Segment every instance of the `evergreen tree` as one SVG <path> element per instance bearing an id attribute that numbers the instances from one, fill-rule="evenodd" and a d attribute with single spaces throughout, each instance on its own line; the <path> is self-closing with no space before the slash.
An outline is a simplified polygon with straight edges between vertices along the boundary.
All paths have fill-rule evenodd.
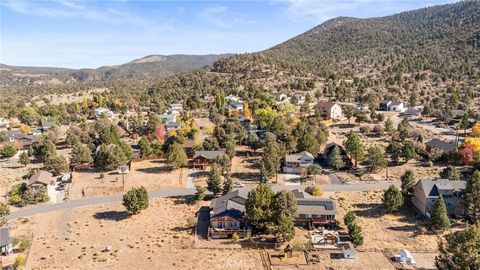
<path id="1" fill-rule="evenodd" d="M 294 229 L 294 223 L 295 215 L 297 208 L 295 195 L 290 191 L 283 190 L 277 193 L 274 197 L 274 204 L 271 205 L 273 213 L 272 217 L 274 228 L 274 233 L 278 241 L 289 241 L 293 238 L 295 234 Z"/>
<path id="2" fill-rule="evenodd" d="M 31 163 L 30 158 L 28 154 L 28 152 L 22 152 L 22 154 L 20 156 L 20 163 L 25 166 L 26 166 Z"/>
<path id="3" fill-rule="evenodd" d="M 204 200 L 205 196 L 205 194 L 206 188 L 204 186 L 196 185 L 196 192 L 194 198 L 197 202 L 198 201 Z"/>
<path id="4" fill-rule="evenodd" d="M 354 131 L 350 131 L 347 137 L 347 139 L 345 145 L 347 153 L 349 153 L 355 160 L 355 167 L 357 167 L 357 165 L 358 161 L 362 161 L 364 158 L 364 146 L 360 139 L 359 135 L 355 132 Z"/>
<path id="5" fill-rule="evenodd" d="M 233 187 L 233 183 L 231 178 L 228 176 L 226 176 L 223 184 L 223 191 L 222 189 L 223 194 L 226 194 L 232 191 Z"/>
<path id="6" fill-rule="evenodd" d="M 216 164 L 213 164 L 209 173 L 207 181 L 207 190 L 208 190 L 214 194 L 214 196 L 222 192 L 222 185 L 221 176 L 218 168 Z"/>
<path id="7" fill-rule="evenodd" d="M 460 178 L 460 174 L 457 169 L 453 166 L 449 165 L 441 171 L 440 176 L 440 177 L 444 179 L 455 180 L 459 180 Z"/>
<path id="8" fill-rule="evenodd" d="M 383 168 L 387 166 L 387 162 L 385 158 L 385 154 L 383 153 L 382 149 L 377 146 L 373 146 L 368 149 L 367 154 L 367 162 L 369 163 L 371 171 L 375 171 L 379 169 Z"/>
<path id="9" fill-rule="evenodd" d="M 72 150 L 71 157 L 71 164 L 75 166 L 75 165 L 79 165 L 93 162 L 92 154 L 91 150 L 87 146 L 83 145 L 80 143 L 76 144 L 75 144 Z"/>
<path id="10" fill-rule="evenodd" d="M 458 270 L 456 269 L 475 270 L 480 269 L 480 223 L 473 225 L 467 225 L 464 230 L 457 231 L 446 236 L 447 246 L 440 242 L 439 248 L 440 254 L 435 259 L 435 264 L 438 270 Z"/>
<path id="11" fill-rule="evenodd" d="M 391 133 L 394 129 L 393 124 L 393 120 L 392 122 L 391 118 L 387 118 L 385 122 L 385 131 L 389 133 Z"/>
<path id="12" fill-rule="evenodd" d="M 188 158 L 182 145 L 177 142 L 173 142 L 168 148 L 166 155 L 166 159 L 167 163 L 175 169 L 179 168 L 188 164 Z"/>
<path id="13" fill-rule="evenodd" d="M 467 181 L 466 186 L 464 198 L 465 203 L 467 207 L 469 214 L 470 214 L 476 217 L 480 217 L 480 171 L 476 170 L 469 181 Z"/>
<path id="14" fill-rule="evenodd" d="M 405 160 L 405 162 L 408 162 L 410 160 L 418 158 L 414 147 L 412 143 L 410 142 L 405 142 L 404 147 L 403 145 L 402 155 Z"/>
<path id="15" fill-rule="evenodd" d="M 353 211 L 349 211 L 345 214 L 344 218 L 344 222 L 347 227 L 352 224 L 356 221 L 356 216 L 354 212 Z"/>
<path id="16" fill-rule="evenodd" d="M 360 226 L 358 224 L 354 223 L 349 227 L 349 234 L 353 244 L 356 246 L 363 245 L 364 241 L 364 238 L 362 234 L 362 230 Z"/>
<path id="17" fill-rule="evenodd" d="M 334 146 L 333 150 L 331 151 L 327 157 L 327 162 L 329 166 L 333 167 L 337 171 L 345 167 L 345 163 L 341 155 L 340 156 L 340 151 L 338 146 Z"/>
<path id="18" fill-rule="evenodd" d="M 408 170 L 401 176 L 400 181 L 401 179 L 401 186 L 402 192 L 406 198 L 412 194 L 414 185 L 415 185 L 415 180 L 413 171 L 409 170 Z"/>
<path id="19" fill-rule="evenodd" d="M 431 224 L 435 229 L 440 230 L 444 230 L 450 228 L 451 224 L 448 214 L 447 208 L 444 201 L 443 196 L 440 194 L 433 207 L 430 219 Z"/>
<path id="20" fill-rule="evenodd" d="M 50 156 L 44 163 L 44 169 L 54 174 L 54 175 L 58 175 L 68 170 L 68 164 L 65 158 L 61 156 Z"/>
<path id="21" fill-rule="evenodd" d="M 134 215 L 139 213 L 143 210 L 148 208 L 149 204 L 149 196 L 147 191 L 143 186 L 138 188 L 133 188 L 126 193 L 123 197 L 123 206 L 127 209 L 127 213 L 131 215 Z"/>
<path id="22" fill-rule="evenodd" d="M 387 210 L 391 212 L 399 209 L 403 206 L 404 200 L 403 196 L 400 190 L 393 185 L 391 185 L 388 190 L 385 191 L 383 201 L 385 206 Z"/>
<path id="23" fill-rule="evenodd" d="M 138 144 L 140 148 L 141 155 L 142 157 L 146 157 L 152 155 L 153 151 L 150 143 L 146 136 L 142 136 L 139 141 Z"/>
<path id="24" fill-rule="evenodd" d="M 398 131 L 400 139 L 403 141 L 409 136 L 410 129 L 411 127 L 409 121 L 407 117 L 404 117 L 400 123 L 399 123 L 398 127 Z"/>

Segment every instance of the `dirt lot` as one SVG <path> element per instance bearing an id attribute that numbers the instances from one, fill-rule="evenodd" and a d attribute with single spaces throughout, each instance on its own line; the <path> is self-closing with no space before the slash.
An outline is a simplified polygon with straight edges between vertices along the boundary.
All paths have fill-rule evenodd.
<path id="1" fill-rule="evenodd" d="M 136 162 L 132 163 L 132 169 L 129 173 L 125 175 L 125 190 L 138 186 L 143 186 L 150 190 L 154 190 L 169 187 L 169 188 L 178 187 L 185 187 L 186 183 L 187 169 L 184 168 L 170 171 L 161 160 L 147 160 L 146 161 Z M 123 192 L 123 177 L 116 171 L 103 172 L 104 178 L 100 180 L 100 173 L 103 173 L 95 169 L 83 171 L 73 173 L 73 184 L 70 193 L 70 199 L 75 199 L 82 198 L 82 188 L 86 197 L 90 197 L 103 196 Z"/>
<path id="2" fill-rule="evenodd" d="M 335 193 L 339 204 L 339 213 L 338 220 L 343 221 L 343 216 L 347 210 L 351 210 L 355 211 L 358 221 L 362 228 L 365 240 L 364 246 L 368 251 L 374 248 L 381 249 L 394 249 L 399 251 L 403 249 L 408 249 L 413 252 L 416 250 L 426 250 L 437 251 L 437 236 L 427 231 L 422 220 L 415 217 L 415 213 L 410 209 L 402 209 L 396 214 L 391 214 L 387 213 L 382 204 L 383 191 L 370 191 L 364 192 Z"/>
<path id="3" fill-rule="evenodd" d="M 60 211 L 32 217 L 26 224 L 16 220 L 16 230 L 33 232 L 34 238 L 28 259 L 27 269 L 262 269 L 260 254 L 256 250 L 218 249 L 194 249 L 194 237 L 191 230 L 188 226 L 188 217 L 194 217 L 199 205 L 187 205 L 177 199 L 151 199 L 150 207 L 137 216 L 129 217 L 125 214 L 125 208 L 118 203 L 80 208 L 69 211 Z M 101 252 L 106 246 L 111 246 L 111 252 Z"/>
<path id="4" fill-rule="evenodd" d="M 258 151 L 255 153 L 246 146 L 237 146 L 236 149 L 236 154 L 232 161 L 231 174 L 233 181 L 239 181 L 245 184 L 253 181 L 256 185 L 260 177 L 260 163 L 261 155 Z"/>

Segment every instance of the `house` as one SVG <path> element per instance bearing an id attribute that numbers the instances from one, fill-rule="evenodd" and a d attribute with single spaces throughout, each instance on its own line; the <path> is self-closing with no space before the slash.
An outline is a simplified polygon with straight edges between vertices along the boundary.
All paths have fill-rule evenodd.
<path id="1" fill-rule="evenodd" d="M 239 113 L 243 114 L 243 107 L 244 103 L 242 102 L 233 102 L 229 104 L 229 109 L 230 109 L 235 113 Z"/>
<path id="2" fill-rule="evenodd" d="M 194 144 L 194 140 L 185 140 L 183 144 L 183 147 L 186 154 L 189 159 L 193 158 L 193 157 L 195 154 Z"/>
<path id="3" fill-rule="evenodd" d="M 10 121 L 8 119 L 4 118 L 0 118 L 0 128 L 8 128 L 10 123 Z"/>
<path id="4" fill-rule="evenodd" d="M 167 132 L 171 130 L 175 130 L 179 129 L 181 125 L 179 124 L 181 123 L 173 122 L 168 122 L 165 124 L 165 128 Z"/>
<path id="5" fill-rule="evenodd" d="M 0 229 L 0 250 L 2 254 L 9 254 L 13 252 L 13 240 L 11 237 L 10 232 L 10 228 L 6 227 Z"/>
<path id="6" fill-rule="evenodd" d="M 347 169 L 352 168 L 353 164 L 350 158 L 347 153 L 345 148 L 341 145 L 334 143 L 330 143 L 325 146 L 324 152 L 322 156 L 322 165 L 328 166 L 327 162 L 329 157 L 336 147 L 339 149 L 339 153 L 342 158 L 344 162 L 344 165 L 343 169 Z"/>
<path id="7" fill-rule="evenodd" d="M 273 93 L 272 95 L 276 100 L 278 102 L 282 102 L 286 100 L 288 98 L 287 95 L 286 95 L 282 93 Z"/>
<path id="8" fill-rule="evenodd" d="M 384 100 L 380 102 L 379 106 L 379 110 L 382 111 L 388 111 L 389 109 L 389 105 L 393 102 L 390 100 Z"/>
<path id="9" fill-rule="evenodd" d="M 362 111 L 367 112 L 370 110 L 368 105 L 367 104 L 359 103 L 358 104 L 357 103 L 355 107 L 358 111 Z"/>
<path id="10" fill-rule="evenodd" d="M 114 115 L 113 111 L 110 110 L 110 109 L 102 107 L 101 107 L 94 109 L 94 113 L 96 118 L 100 118 L 103 114 L 104 115 L 108 118 L 112 118 Z"/>
<path id="11" fill-rule="evenodd" d="M 429 154 L 433 157 L 436 158 L 443 156 L 442 155 L 451 153 L 456 151 L 457 147 L 455 143 L 446 142 L 438 139 L 433 139 L 426 143 L 426 149 Z"/>
<path id="12" fill-rule="evenodd" d="M 159 116 L 161 120 L 165 123 L 172 122 L 176 122 L 176 114 L 163 114 Z"/>
<path id="13" fill-rule="evenodd" d="M 297 198 L 297 211 L 295 215 L 295 224 L 300 226 L 304 226 L 310 228 L 320 227 L 335 226 L 336 222 L 336 218 L 337 210 L 336 203 L 333 199 L 313 198 Z"/>
<path id="14" fill-rule="evenodd" d="M 291 99 L 293 104 L 301 105 L 305 103 L 306 99 L 305 95 L 299 93 L 295 93 L 292 97 Z"/>
<path id="15" fill-rule="evenodd" d="M 19 149 L 29 149 L 29 147 L 37 142 L 39 140 L 32 135 L 22 134 L 15 131 L 9 130 L 7 133 L 10 142 L 14 143 L 17 147 Z"/>
<path id="16" fill-rule="evenodd" d="M 210 206 L 210 215 L 209 238 L 231 238 L 235 232 L 241 238 L 247 237 L 251 232 L 251 230 L 248 222 L 243 219 L 245 211 L 245 205 L 248 193 L 242 189 L 238 189 L 220 197 L 213 199 Z"/>
<path id="17" fill-rule="evenodd" d="M 27 182 L 27 186 L 32 189 L 37 190 L 41 187 L 47 187 L 51 184 L 53 180 L 53 176 L 52 173 L 45 171 L 40 170 L 30 177 Z"/>
<path id="18" fill-rule="evenodd" d="M 344 118 L 341 106 L 339 104 L 331 102 L 324 102 L 322 101 L 316 104 L 315 108 L 316 112 L 324 119 L 328 119 L 339 120 Z"/>
<path id="19" fill-rule="evenodd" d="M 285 161 L 283 169 L 283 172 L 288 173 L 302 173 L 302 171 L 305 171 L 308 167 L 314 163 L 314 156 L 310 153 L 306 151 L 304 151 L 296 154 L 286 155 L 285 157 Z"/>
<path id="20" fill-rule="evenodd" d="M 218 157 L 226 153 L 222 150 L 217 150 L 219 151 L 195 151 L 192 162 L 194 168 L 199 168 L 203 169 L 207 166 L 211 165 Z"/>
<path id="21" fill-rule="evenodd" d="M 42 134 L 42 130 L 40 129 L 32 129 L 31 135 L 36 136 L 38 136 Z"/>
<path id="22" fill-rule="evenodd" d="M 340 243 L 340 245 L 342 252 L 343 258 L 350 259 L 355 259 L 356 252 L 355 248 L 351 242 L 342 242 L 344 243 Z"/>
<path id="23" fill-rule="evenodd" d="M 406 110 L 406 109 L 403 102 L 390 102 L 388 106 L 388 111 L 403 112 Z"/>
<path id="24" fill-rule="evenodd" d="M 412 108 L 414 107 L 410 107 L 406 109 L 403 113 L 403 115 L 408 116 L 421 116 L 422 112 L 420 109 Z"/>
<path id="25" fill-rule="evenodd" d="M 242 99 L 239 97 L 235 95 L 229 94 L 231 95 L 226 96 L 225 100 L 229 103 L 232 103 L 239 102 L 243 103 Z"/>
<path id="26" fill-rule="evenodd" d="M 179 103 L 172 103 L 171 105 L 170 103 L 169 110 L 173 111 L 182 112 L 183 110 L 183 105 Z"/>
<path id="27" fill-rule="evenodd" d="M 423 215 L 427 217 L 430 217 L 431 212 L 437 199 L 441 194 L 446 204 L 448 213 L 452 216 L 463 216 L 467 212 L 462 198 L 466 183 L 465 181 L 453 181 L 446 179 L 430 180 L 432 179 L 422 179 L 417 182 L 413 189 L 413 193 L 412 202 L 416 209 Z"/>
<path id="28" fill-rule="evenodd" d="M 245 189 L 238 189 L 227 194 L 212 200 L 210 208 L 210 223 L 209 234 L 211 238 L 227 238 L 232 236 L 236 231 L 240 238 L 251 232 L 250 231 L 248 222 L 244 219 L 245 209 L 245 205 L 248 195 Z M 312 228 L 318 226 L 334 226 L 336 223 L 336 218 L 337 210 L 335 201 L 330 199 L 322 199 L 309 196 L 297 196 L 304 191 L 297 190 L 294 194 L 297 201 L 297 211 L 295 215 L 295 225 L 306 225 Z"/>

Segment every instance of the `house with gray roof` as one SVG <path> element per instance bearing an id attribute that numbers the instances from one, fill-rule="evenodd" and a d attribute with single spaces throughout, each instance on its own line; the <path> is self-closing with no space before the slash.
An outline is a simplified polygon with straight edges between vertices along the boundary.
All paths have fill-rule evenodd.
<path id="1" fill-rule="evenodd" d="M 38 189 L 43 186 L 47 187 L 52 183 L 53 177 L 52 173 L 45 171 L 40 170 L 30 177 L 27 182 L 27 186 L 30 188 L 35 189 L 33 190 Z"/>
<path id="2" fill-rule="evenodd" d="M 465 189 L 466 183 L 465 181 L 454 181 L 446 179 L 439 179 L 435 180 L 429 179 L 423 179 L 418 181 L 414 187 L 412 201 L 416 209 L 422 214 L 429 217 L 433 208 L 433 206 L 441 194 L 446 204 L 448 213 L 452 216 L 462 216 L 466 214 L 466 209 L 462 197 Z"/>
<path id="3" fill-rule="evenodd" d="M 245 211 L 245 205 L 248 194 L 243 189 L 239 189 L 212 200 L 210 208 L 210 217 L 209 238 L 231 238 L 235 232 L 241 239 L 251 233 L 250 224 L 243 219 Z"/>
<path id="4" fill-rule="evenodd" d="M 0 250 L 2 254 L 9 254 L 13 252 L 13 239 L 10 234 L 10 228 L 6 227 L 0 229 Z"/>
<path id="5" fill-rule="evenodd" d="M 212 200 L 210 208 L 210 223 L 209 234 L 211 238 L 230 238 L 235 232 L 242 237 L 250 233 L 250 225 L 244 218 L 245 210 L 245 204 L 248 197 L 248 192 L 243 189 L 238 189 L 234 191 Z M 295 214 L 295 224 L 301 226 L 305 226 L 309 228 L 313 228 L 319 226 L 334 226 L 336 222 L 337 207 L 335 200 L 322 198 L 316 198 L 301 190 L 292 190 L 297 202 L 297 210 Z"/>
<path id="6" fill-rule="evenodd" d="M 310 153 L 306 151 L 304 151 L 296 154 L 286 155 L 285 158 L 284 163 L 283 172 L 288 173 L 301 173 L 314 163 L 314 156 Z"/>

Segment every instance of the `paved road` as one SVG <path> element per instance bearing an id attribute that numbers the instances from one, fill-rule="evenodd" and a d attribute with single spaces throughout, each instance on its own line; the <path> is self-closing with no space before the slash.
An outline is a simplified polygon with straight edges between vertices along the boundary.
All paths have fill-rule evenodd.
<path id="1" fill-rule="evenodd" d="M 13 219 L 59 210 L 71 209 L 81 207 L 122 201 L 122 194 L 109 196 L 74 200 L 72 200 L 54 204 L 46 204 L 16 211 L 11 213 L 8 217 L 9 219 Z M 329 192 L 334 192 L 341 191 L 345 192 L 360 191 L 383 189 L 387 189 L 393 182 L 377 182 L 378 183 L 365 183 L 322 185 L 322 190 Z M 196 192 L 194 188 L 176 188 L 172 189 L 167 189 L 152 191 L 148 192 L 151 198 L 156 198 L 176 196 L 192 195 Z M 271 188 L 276 191 L 284 189 L 304 189 L 306 186 L 291 186 L 275 185 Z M 400 186 L 400 181 L 394 182 L 395 186 Z M 250 190 L 254 186 L 245 187 L 246 190 Z"/>

